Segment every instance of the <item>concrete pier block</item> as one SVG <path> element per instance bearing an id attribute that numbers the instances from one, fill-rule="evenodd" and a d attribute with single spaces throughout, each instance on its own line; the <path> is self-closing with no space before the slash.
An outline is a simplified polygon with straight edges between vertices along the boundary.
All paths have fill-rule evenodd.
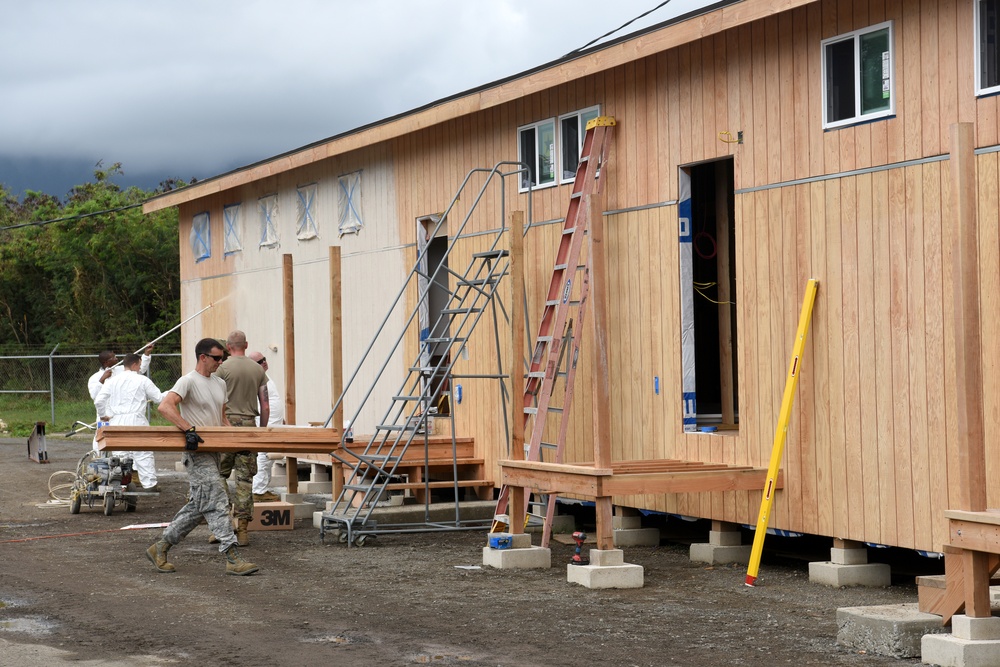
<path id="1" fill-rule="evenodd" d="M 742 532 L 737 524 L 713 520 L 708 543 L 692 543 L 689 552 L 689 557 L 692 562 L 703 562 L 711 565 L 735 563 L 748 564 L 753 545 L 742 545 Z"/>
<path id="2" fill-rule="evenodd" d="M 851 565 L 839 564 L 832 562 L 810 562 L 809 567 L 809 578 L 811 582 L 836 587 L 855 586 L 878 587 L 888 587 L 891 583 L 891 567 L 886 564 L 870 563 Z"/>
<path id="3" fill-rule="evenodd" d="M 946 632 L 946 628 L 942 627 L 940 616 L 920 612 L 916 603 L 843 608 L 837 610 L 837 621 L 838 627 L 837 644 L 872 654 L 900 658 L 920 657 L 922 639 L 926 634 Z"/>
<path id="4" fill-rule="evenodd" d="M 630 529 L 615 529 L 613 532 L 613 539 L 615 547 L 640 546 L 656 546 L 660 544 L 660 531 L 656 528 L 634 528 Z"/>
<path id="5" fill-rule="evenodd" d="M 483 548 L 483 565 L 493 567 L 497 569 L 547 569 L 551 567 L 551 549 L 531 546 L 531 536 L 525 533 L 516 534 L 502 533 L 493 536 L 510 537 L 511 547 L 503 549 L 497 549 L 487 546 Z"/>
<path id="6" fill-rule="evenodd" d="M 924 664 L 939 665 L 943 667 L 991 667 L 1000 664 L 1000 617 L 987 617 L 975 618 L 962 614 L 957 614 L 951 618 L 952 634 L 928 634 L 923 637 L 921 659 Z"/>
<path id="7" fill-rule="evenodd" d="M 281 496 L 283 502 L 291 503 L 293 506 L 293 511 L 295 519 L 306 519 L 311 517 L 317 508 L 314 503 L 304 501 L 302 493 L 282 493 Z"/>
<path id="8" fill-rule="evenodd" d="M 567 564 L 567 582 L 576 583 L 591 589 L 624 588 L 641 588 L 644 583 L 644 569 L 640 565 L 624 563 L 623 553 L 620 549 L 608 550 L 591 549 L 590 554 L 590 564 L 586 565 Z"/>

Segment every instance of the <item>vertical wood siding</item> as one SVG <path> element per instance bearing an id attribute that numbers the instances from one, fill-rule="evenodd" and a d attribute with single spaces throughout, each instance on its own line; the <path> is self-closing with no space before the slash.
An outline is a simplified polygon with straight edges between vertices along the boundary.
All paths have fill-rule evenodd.
<path id="1" fill-rule="evenodd" d="M 445 211 L 469 170 L 517 160 L 517 127 L 596 105 L 618 120 L 606 182 L 608 272 L 605 286 L 610 321 L 612 446 L 616 460 L 673 458 L 767 466 L 805 281 L 818 277 L 820 286 L 785 452 L 785 489 L 778 493 L 772 526 L 783 529 L 937 551 L 947 538 L 941 511 L 957 499 L 955 387 L 953 377 L 955 344 L 948 160 L 901 166 L 897 163 L 947 154 L 951 123 L 975 122 L 977 147 L 1000 142 L 998 97 L 973 97 L 972 0 L 822 0 L 522 98 L 182 207 L 180 239 L 185 314 L 230 291 L 238 296 L 185 333 L 186 347 L 205 330 L 222 335 L 234 324 L 280 341 L 280 254 L 293 251 L 297 269 L 297 344 L 310 363 L 298 365 L 298 396 L 310 418 L 324 417 L 329 405 L 325 252 L 331 242 L 344 248 L 345 371 L 357 356 L 416 257 L 416 218 Z M 678 167 L 721 158 L 734 159 L 736 296 L 740 429 L 726 436 L 681 433 L 679 292 L 677 226 Z M 820 40 L 888 20 L 894 27 L 896 116 L 826 132 L 822 131 Z M 998 153 L 978 155 L 983 338 L 988 480 L 1000 477 L 1000 338 L 991 326 L 1000 319 Z M 530 329 L 536 325 L 560 233 L 558 223 L 565 214 L 569 185 L 535 190 L 525 251 Z M 463 380 L 464 401 L 455 408 L 460 435 L 472 435 L 489 466 L 508 454 L 496 380 Z M 279 250 L 259 250 L 245 239 L 243 254 L 222 259 L 222 205 L 243 200 L 246 224 L 256 225 L 256 198 L 278 191 L 282 230 Z M 618 497 L 615 502 L 654 510 L 752 524 L 760 492 Z M 461 271 L 485 247 L 510 211 L 530 208 L 513 180 L 506 189 L 488 188 L 451 256 L 451 268 Z M 566 460 L 592 460 L 589 335 L 584 338 Z M 355 237 L 335 237 L 336 176 L 363 168 L 365 230 Z M 320 183 L 321 240 L 298 243 L 291 228 L 296 185 Z M 455 372 L 464 374 L 497 372 L 491 313 L 483 318 Z M 194 266 L 187 240 L 192 216 L 205 209 L 213 216 L 213 258 Z M 447 221 L 451 235 L 469 212 L 483 178 L 475 175 Z M 415 324 L 394 367 L 397 374 L 418 353 Z M 501 364 L 510 371 L 509 328 L 500 318 Z M 721 131 L 744 136 L 741 144 L 720 141 Z M 1000 502 L 997 482 L 988 489 L 992 507 Z M 501 290 L 506 308 L 516 307 L 507 287 Z M 410 289 L 405 304 L 414 308 L 418 294 Z"/>

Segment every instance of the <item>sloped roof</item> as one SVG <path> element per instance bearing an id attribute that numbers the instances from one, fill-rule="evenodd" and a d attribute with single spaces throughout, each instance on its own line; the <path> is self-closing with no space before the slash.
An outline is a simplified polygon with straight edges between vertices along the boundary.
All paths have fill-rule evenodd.
<path id="1" fill-rule="evenodd" d="M 428 127 L 489 108 L 682 45 L 758 19 L 811 3 L 817 0 L 721 0 L 702 8 L 645 29 L 588 49 L 571 53 L 561 58 L 500 80 L 438 100 L 392 117 L 386 118 L 155 197 L 144 203 L 143 212 L 148 213 L 185 203 L 317 162 L 330 157 L 392 139 Z"/>

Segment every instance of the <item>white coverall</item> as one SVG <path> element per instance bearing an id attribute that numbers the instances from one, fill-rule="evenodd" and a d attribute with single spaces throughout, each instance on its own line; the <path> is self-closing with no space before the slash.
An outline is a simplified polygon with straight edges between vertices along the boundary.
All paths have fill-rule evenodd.
<path id="1" fill-rule="evenodd" d="M 257 473 L 253 478 L 252 493 L 259 495 L 268 491 L 271 477 L 271 461 L 268 460 L 266 452 L 257 452 Z M 268 379 L 267 389 L 270 414 L 267 426 L 282 425 L 284 421 L 283 403 L 280 399 L 274 380 Z M 255 417 L 255 422 L 259 427 L 259 417 Z"/>
<path id="2" fill-rule="evenodd" d="M 98 395 L 103 385 L 100 381 L 101 376 L 105 373 L 107 369 L 102 368 L 90 377 L 88 381 L 88 390 L 92 401 L 96 401 Z M 141 358 L 139 373 L 145 374 L 149 367 L 151 359 L 151 355 L 143 354 Z M 112 375 L 108 379 L 115 377 L 124 371 L 124 366 L 121 363 L 112 369 Z M 95 436 L 92 442 L 93 451 L 98 452 L 98 446 L 96 438 L 96 425 L 95 428 Z M 98 410 L 97 421 L 99 422 L 102 415 Z"/>
<path id="3" fill-rule="evenodd" d="M 130 370 L 127 370 L 108 379 L 98 393 L 95 403 L 99 416 L 110 416 L 110 425 L 148 426 L 146 415 L 147 400 L 159 404 L 162 399 L 162 393 L 148 377 Z M 135 451 L 131 452 L 113 452 L 112 456 L 130 456 L 142 486 L 147 489 L 156 486 L 157 480 L 154 454 L 150 451 Z"/>

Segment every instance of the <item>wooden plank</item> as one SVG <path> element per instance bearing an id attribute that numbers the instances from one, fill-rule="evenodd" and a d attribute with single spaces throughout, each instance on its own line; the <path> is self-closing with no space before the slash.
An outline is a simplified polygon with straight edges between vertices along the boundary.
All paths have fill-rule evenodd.
<path id="1" fill-rule="evenodd" d="M 979 511 L 986 508 L 986 467 L 984 421 L 982 409 L 981 345 L 979 307 L 979 276 L 978 263 L 975 161 L 972 124 L 960 123 L 951 126 L 951 141 L 952 207 L 958 223 L 957 250 L 954 256 L 956 351 L 956 370 L 959 417 L 965 425 L 959 435 L 960 443 L 959 471 L 961 483 L 961 509 Z"/>
<path id="2" fill-rule="evenodd" d="M 199 451 L 210 452 L 256 451 L 302 453 L 328 453 L 339 445 L 341 439 L 333 429 L 294 427 L 271 427 L 250 429 L 233 427 L 199 427 L 198 432 L 206 442 L 199 445 Z M 185 451 L 184 433 L 172 426 L 153 427 L 131 426 L 109 426 L 101 429 L 97 434 L 98 446 L 101 451 Z"/>
<path id="3" fill-rule="evenodd" d="M 285 365 L 285 421 L 289 424 L 296 424 L 295 365 L 294 309 L 294 289 L 293 256 L 289 253 L 282 255 L 283 285 L 283 300 L 284 314 L 283 321 Z M 297 493 L 297 476 L 289 474 L 287 483 L 288 493 Z M 289 470 L 295 470 L 297 464 L 292 457 L 288 462 Z"/>
<path id="4" fill-rule="evenodd" d="M 864 394 L 860 380 L 861 353 L 859 319 L 858 284 L 861 271 L 869 269 L 860 265 L 858 247 L 858 178 L 844 178 L 841 184 L 841 232 L 842 334 L 841 357 L 843 361 L 842 385 L 843 409 L 842 442 L 846 498 L 846 514 L 841 525 L 846 527 L 846 532 L 837 534 L 856 539 L 864 536 L 864 478 L 861 427 L 861 405 Z"/>
<path id="5" fill-rule="evenodd" d="M 342 308 L 342 275 L 341 248 L 337 246 L 329 247 L 330 317 L 331 398 L 335 403 L 343 393 L 343 331 Z M 332 482 L 332 494 L 336 499 L 342 491 L 344 475 L 341 462 L 337 461 L 332 464 L 331 478 Z M 344 408 L 342 400 L 334 412 L 331 426 L 339 432 L 343 432 Z"/>
<path id="6" fill-rule="evenodd" d="M 896 534 L 890 537 L 888 543 L 913 548 L 913 526 L 910 416 L 909 351 L 908 301 L 907 297 L 909 258 L 907 254 L 907 234 L 905 170 L 897 169 L 888 172 L 889 194 L 888 222 L 889 234 L 889 295 L 890 337 L 892 346 L 891 373 L 893 400 L 893 418 L 895 477 Z"/>
<path id="7" fill-rule="evenodd" d="M 921 107 L 922 89 L 924 85 L 920 54 L 921 20 L 920 2 L 902 2 L 901 21 L 895 26 L 898 31 L 897 46 L 898 63 L 896 73 L 895 89 L 897 117 L 902 118 L 905 129 L 905 140 L 902 147 L 904 160 L 917 159 L 923 155 L 923 119 L 924 111 Z"/>
<path id="8" fill-rule="evenodd" d="M 1000 249 L 1000 228 L 998 218 L 1000 207 L 998 153 L 991 153 L 975 157 L 977 185 L 977 211 L 982 212 L 981 224 L 977 219 L 979 258 L 979 298 L 981 333 L 982 412 L 984 417 L 983 430 L 984 443 L 996 443 L 1000 432 L 1000 356 L 1000 338 L 997 334 L 997 324 L 1000 320 L 1000 279 L 997 274 L 998 256 Z M 986 456 L 985 475 L 987 480 L 997 479 L 998 471 L 996 457 L 991 454 L 997 449 L 989 445 Z M 988 496 L 989 505 L 994 505 L 996 501 Z"/>
<path id="9" fill-rule="evenodd" d="M 698 493 L 762 489 L 767 479 L 767 468 L 754 468 L 744 470 L 688 471 L 649 473 L 615 474 L 601 481 L 601 490 L 614 496 L 654 493 Z M 775 488 L 782 488 L 784 482 L 783 473 L 780 473 Z"/>
<path id="10" fill-rule="evenodd" d="M 832 533 L 823 533 L 841 537 L 849 536 L 848 519 L 850 511 L 847 480 L 851 466 L 846 456 L 844 418 L 844 369 L 843 260 L 841 228 L 846 216 L 853 216 L 853 211 L 845 211 L 843 189 L 847 186 L 843 178 L 826 181 L 826 218 L 829 222 L 826 232 L 826 272 L 821 295 L 825 308 L 828 338 L 825 345 L 826 354 L 819 353 L 822 347 L 814 346 L 814 361 L 819 365 L 826 363 L 828 416 L 829 432 L 826 437 L 830 463 L 830 484 L 827 488 L 832 491 Z M 822 362 L 818 357 L 826 357 Z"/>
<path id="11" fill-rule="evenodd" d="M 889 263 L 885 261 L 873 262 L 874 274 L 874 320 L 875 333 L 873 342 L 876 366 L 875 379 L 877 462 L 880 493 L 880 523 L 878 542 L 891 543 L 896 533 L 896 517 L 895 494 L 896 489 L 893 439 L 894 427 L 893 416 L 892 351 L 889 278 Z M 872 173 L 872 219 L 876 222 L 874 226 L 873 246 L 885 254 L 890 244 L 888 218 L 888 172 Z"/>

